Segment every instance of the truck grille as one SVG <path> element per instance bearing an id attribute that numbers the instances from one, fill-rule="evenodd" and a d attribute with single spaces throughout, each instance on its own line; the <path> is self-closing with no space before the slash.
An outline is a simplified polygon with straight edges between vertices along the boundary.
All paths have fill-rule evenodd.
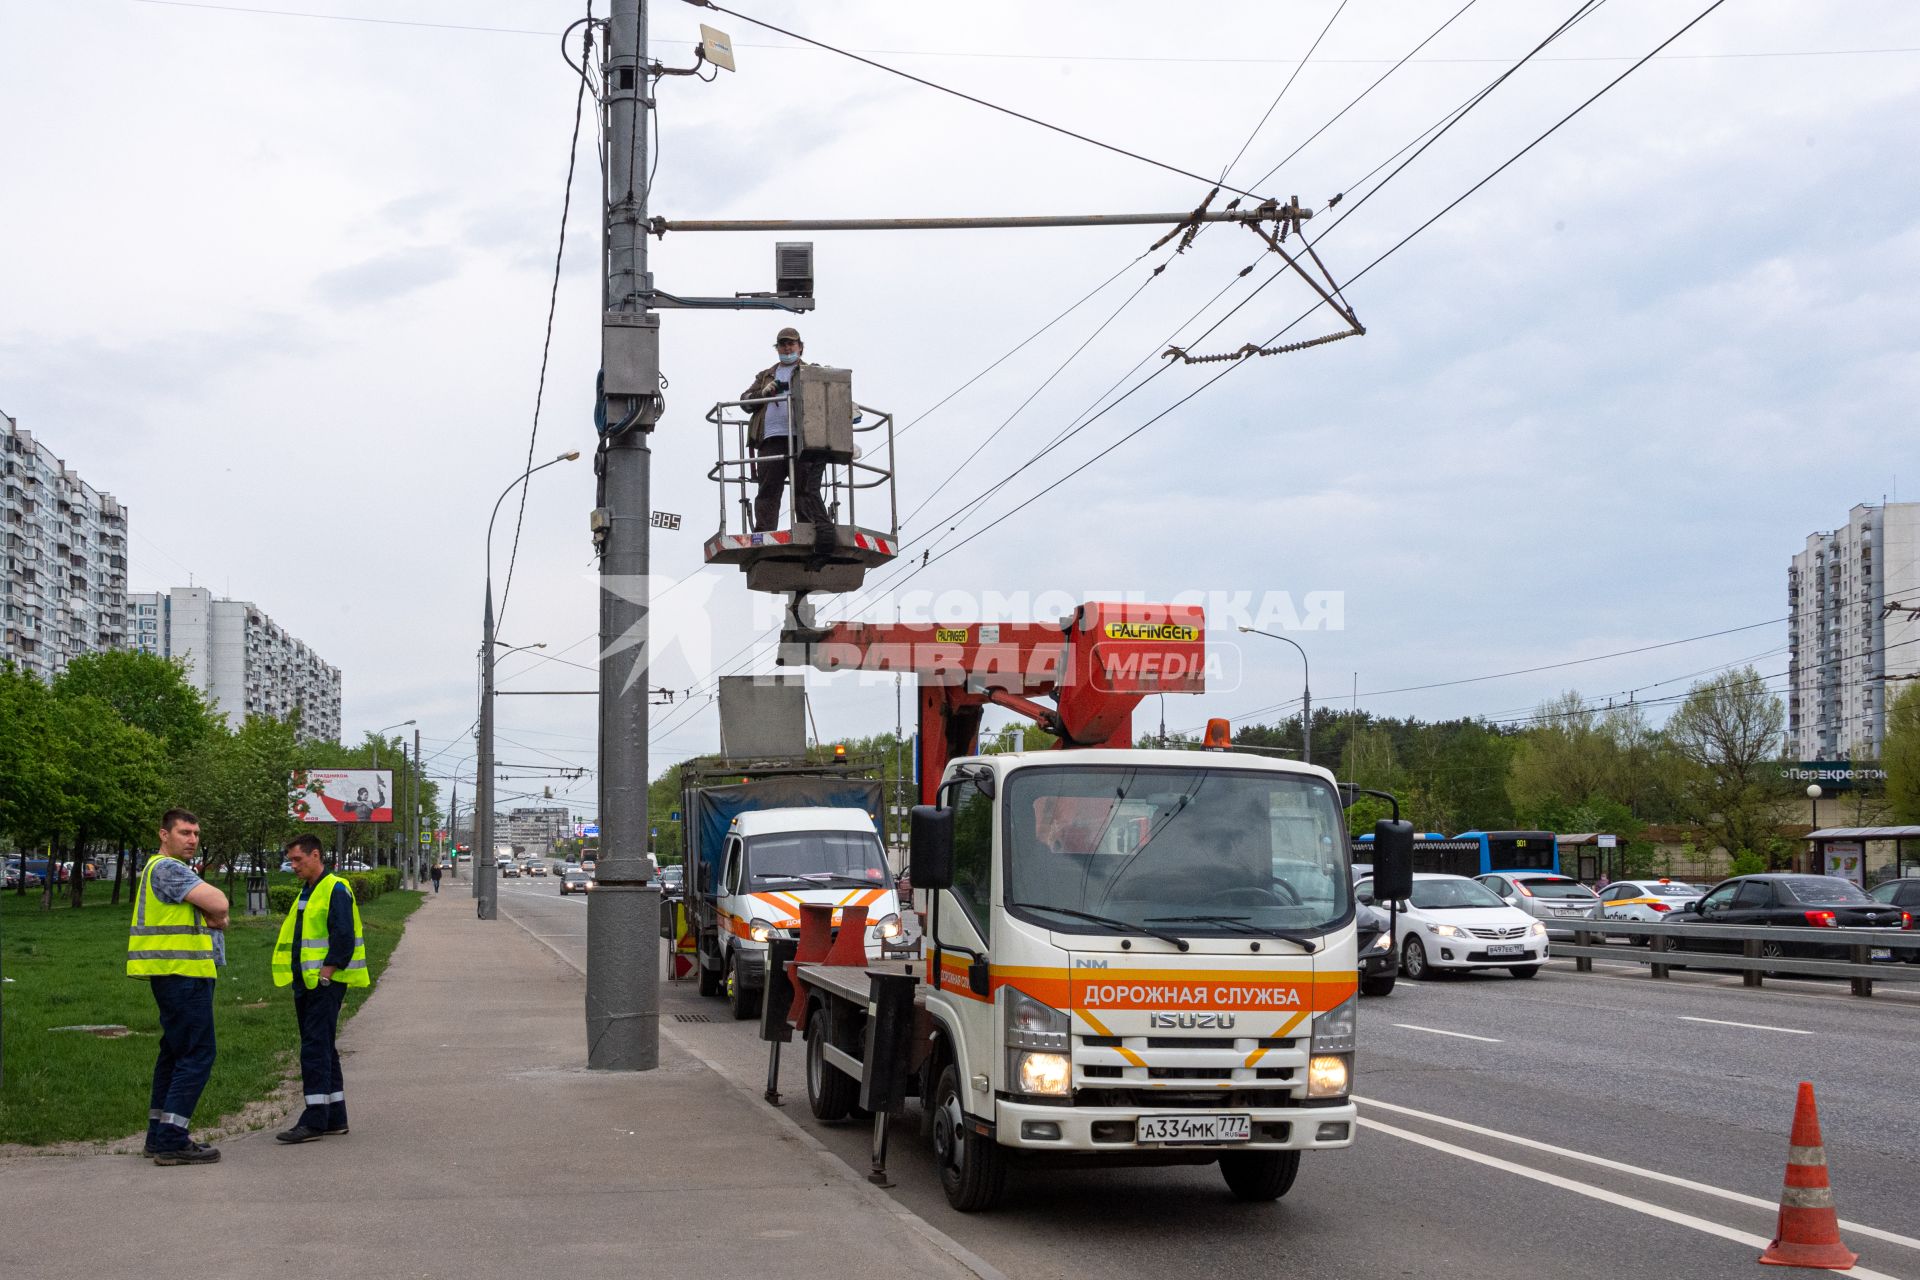
<path id="1" fill-rule="evenodd" d="M 1305 1036 L 1148 1036 L 1078 1035 L 1074 1037 L 1073 1056 L 1076 1081 L 1089 1094 L 1088 1105 L 1124 1105 L 1121 1096 L 1137 1096 L 1151 1105 L 1186 1106 L 1173 1098 L 1183 1090 L 1210 1100 L 1207 1105 L 1230 1105 L 1230 1100 L 1255 1091 L 1290 1100 L 1303 1088 L 1309 1041 Z"/>

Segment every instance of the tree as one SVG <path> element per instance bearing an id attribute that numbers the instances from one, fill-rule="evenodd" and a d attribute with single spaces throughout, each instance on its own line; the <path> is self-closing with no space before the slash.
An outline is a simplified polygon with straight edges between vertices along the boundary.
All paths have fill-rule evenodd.
<path id="1" fill-rule="evenodd" d="M 140 652 L 115 650 L 89 653 L 74 658 L 52 684 L 59 696 L 92 696 L 108 704 L 123 722 L 148 732 L 170 753 L 183 755 L 214 729 L 218 722 L 179 662 Z"/>
<path id="2" fill-rule="evenodd" d="M 1920 684 L 1907 685 L 1889 707 L 1881 761 L 1887 773 L 1887 800 L 1893 812 L 1894 821 L 1901 823 L 1920 823 Z"/>
<path id="3" fill-rule="evenodd" d="M 64 761 L 55 753 L 54 705 L 50 690 L 31 675 L 7 663 L 0 666 L 0 840 L 27 851 L 50 825 L 59 825 L 66 800 L 67 773 Z M 26 877 L 22 874 L 15 892 L 24 895 Z"/>
<path id="4" fill-rule="evenodd" d="M 1758 671 L 1750 665 L 1739 671 L 1722 675 L 1695 685 L 1667 727 L 1667 738 L 1683 766 L 1680 799 L 1688 818 L 1712 832 L 1731 856 L 1753 851 L 1774 858 L 1782 849 L 1775 828 L 1775 809 L 1781 796 L 1777 770 L 1772 767 L 1780 746 L 1784 712 L 1780 699 L 1768 691 Z"/>
<path id="5" fill-rule="evenodd" d="M 84 866 L 94 841 L 125 842 L 143 827 L 154 825 L 165 794 L 165 755 L 155 736 L 122 720 L 112 705 L 97 697 L 56 689 L 51 704 L 52 747 L 64 776 L 64 801 L 38 824 L 49 846 L 49 874 L 43 895 L 43 906 L 51 906 L 55 877 L 51 872 L 59 862 L 70 859 L 74 865 L 70 883 L 72 906 L 81 906 L 85 885 Z"/>

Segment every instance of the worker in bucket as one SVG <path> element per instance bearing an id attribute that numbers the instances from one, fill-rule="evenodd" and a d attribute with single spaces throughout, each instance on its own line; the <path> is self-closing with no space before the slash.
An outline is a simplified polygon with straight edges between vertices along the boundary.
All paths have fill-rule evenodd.
<path id="1" fill-rule="evenodd" d="M 798 454 L 793 503 L 795 523 L 827 524 L 829 518 L 819 491 L 825 461 L 794 450 L 791 435 L 792 424 L 788 400 L 775 400 L 752 407 L 747 444 L 758 460 L 753 468 L 758 487 L 754 507 L 753 532 L 767 532 L 778 528 L 782 494 L 789 477 L 790 461 Z M 788 394 L 805 349 L 797 328 L 781 328 L 775 339 L 777 363 L 759 372 L 740 399 L 759 400 Z"/>

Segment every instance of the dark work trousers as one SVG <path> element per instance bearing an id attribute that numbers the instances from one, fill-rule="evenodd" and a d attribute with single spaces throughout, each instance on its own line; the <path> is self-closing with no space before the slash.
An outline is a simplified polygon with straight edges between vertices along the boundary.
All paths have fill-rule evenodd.
<path id="1" fill-rule="evenodd" d="M 317 1131 L 336 1131 L 348 1127 L 342 1070 L 336 1043 L 339 1016 L 346 989 L 342 983 L 316 987 L 309 992 L 296 978 L 294 989 L 294 1004 L 300 1035 L 300 1058 L 305 1108 L 296 1123 Z"/>
<path id="2" fill-rule="evenodd" d="M 160 1045 L 153 1074 L 146 1145 L 156 1150 L 176 1150 L 186 1147 L 192 1114 L 209 1079 L 216 1057 L 213 1001 L 215 978 L 160 976 L 149 979 L 160 1020 Z"/>
<path id="3" fill-rule="evenodd" d="M 755 465 L 755 478 L 758 484 L 754 507 L 754 532 L 769 532 L 779 527 L 782 492 L 789 478 L 788 436 L 764 438 L 755 450 L 760 460 Z M 795 485 L 794 504 L 795 523 L 826 523 L 829 517 L 819 491 L 825 462 L 804 453 L 798 461 L 798 477 Z"/>

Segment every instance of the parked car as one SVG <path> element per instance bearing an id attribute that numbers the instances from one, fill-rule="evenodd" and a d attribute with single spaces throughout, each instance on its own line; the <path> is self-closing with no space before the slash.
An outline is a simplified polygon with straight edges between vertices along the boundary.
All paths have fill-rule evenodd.
<path id="1" fill-rule="evenodd" d="M 1832 876 L 1792 873 L 1763 873 L 1729 878 L 1712 887 L 1683 915 L 1669 915 L 1670 923 L 1809 928 L 1868 928 L 1886 931 L 1887 944 L 1873 951 L 1873 959 L 1891 959 L 1893 942 L 1912 940 L 1913 915 L 1905 909 L 1877 901 L 1849 880 Z M 1849 948 L 1842 945 L 1790 940 L 1762 940 L 1759 949 L 1761 957 L 1849 958 Z M 1741 952 L 1745 940 L 1708 936 L 1676 939 L 1686 951 Z"/>
<path id="2" fill-rule="evenodd" d="M 1390 932 L 1390 918 L 1387 912 L 1363 903 L 1356 903 L 1356 912 L 1359 964 L 1359 987 L 1362 995 L 1371 997 L 1384 996 L 1391 992 L 1396 982 L 1398 965 L 1393 938 Z"/>
<path id="3" fill-rule="evenodd" d="M 1548 923 L 1549 936 L 1571 938 L 1574 933 L 1573 921 L 1594 918 L 1599 904 L 1598 897 L 1591 889 L 1571 877 L 1543 872 L 1504 872 L 1480 875 L 1477 879 L 1505 903 Z"/>
<path id="4" fill-rule="evenodd" d="M 1707 892 L 1706 886 L 1668 878 L 1613 881 L 1598 893 L 1600 918 L 1643 923 L 1658 923 L 1678 913 L 1686 913 L 1695 901 Z M 1632 939 L 1636 944 L 1644 945 L 1650 940 L 1644 935 Z"/>
<path id="5" fill-rule="evenodd" d="M 1550 954 L 1545 923 L 1501 901 L 1489 888 L 1468 877 L 1433 873 L 1415 873 L 1411 897 L 1400 904 L 1395 939 L 1402 971 L 1415 981 L 1431 977 L 1436 970 L 1508 969 L 1516 978 L 1532 978 Z M 1356 897 L 1365 905 L 1376 906 L 1370 878 L 1356 885 Z"/>
<path id="6" fill-rule="evenodd" d="M 594 886 L 594 877 L 577 868 L 569 868 L 560 876 L 560 892 L 563 896 L 571 893 L 590 892 Z"/>

